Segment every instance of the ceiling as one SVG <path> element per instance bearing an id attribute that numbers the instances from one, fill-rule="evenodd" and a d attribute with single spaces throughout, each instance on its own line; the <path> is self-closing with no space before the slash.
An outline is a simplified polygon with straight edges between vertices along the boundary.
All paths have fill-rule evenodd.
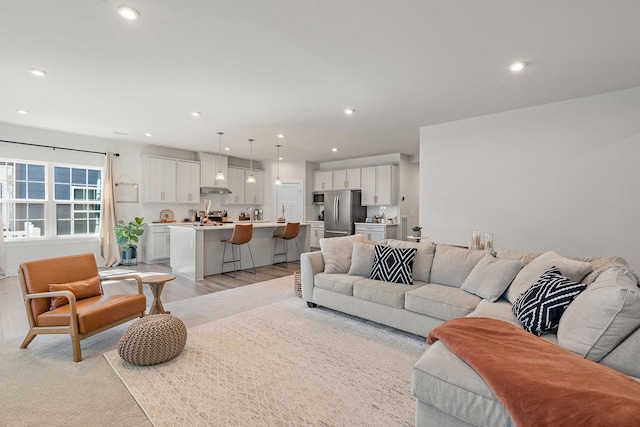
<path id="1" fill-rule="evenodd" d="M 122 141 L 175 147 L 195 151 L 218 152 L 218 131 L 226 132 L 221 142 L 231 156 L 249 158 L 249 138 L 254 138 L 254 159 L 275 158 L 275 144 L 282 143 L 281 154 L 285 160 L 328 161 L 391 153 L 419 153 L 419 127 L 487 114 L 640 86 L 640 1 L 565 0 L 561 1 L 487 0 L 401 0 L 199 0 L 179 1 L 157 0 L 0 0 L 0 122 L 50 129 Z M 139 10 L 139 20 L 126 21 L 115 12 L 123 2 Z M 509 63 L 526 60 L 528 66 L 517 75 L 508 70 Z M 33 67 L 45 70 L 48 75 L 38 78 L 28 72 Z M 351 117 L 344 114 L 345 107 L 357 110 Z M 30 114 L 17 114 L 17 109 L 26 109 Z M 193 118 L 191 111 L 203 113 Z"/>

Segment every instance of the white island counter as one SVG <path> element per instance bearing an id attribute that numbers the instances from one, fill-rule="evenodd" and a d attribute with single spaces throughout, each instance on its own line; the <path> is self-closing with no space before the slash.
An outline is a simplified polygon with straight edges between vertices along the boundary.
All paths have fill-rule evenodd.
<path id="1" fill-rule="evenodd" d="M 204 279 L 204 276 L 221 273 L 224 244 L 220 241 L 231 237 L 235 224 L 246 224 L 250 222 L 238 222 L 219 225 L 202 225 L 186 224 L 169 226 L 170 234 L 170 265 L 172 269 L 172 273 L 195 281 Z M 272 265 L 273 261 L 274 244 L 273 233 L 277 228 L 284 228 L 284 224 L 273 222 L 254 222 L 252 239 L 249 244 L 253 255 L 255 266 Z M 301 252 L 309 251 L 309 226 L 301 222 L 299 235 L 296 239 Z M 242 269 L 251 268 L 251 260 L 247 246 L 241 244 L 242 258 Z M 298 256 L 294 241 L 289 241 L 288 246 L 288 261 L 297 260 Z M 231 260 L 231 249 L 227 247 L 227 259 Z M 226 272 L 231 267 L 230 263 L 224 267 Z M 281 251 L 281 242 L 278 242 L 278 251 Z M 280 256 L 277 261 L 284 260 Z"/>

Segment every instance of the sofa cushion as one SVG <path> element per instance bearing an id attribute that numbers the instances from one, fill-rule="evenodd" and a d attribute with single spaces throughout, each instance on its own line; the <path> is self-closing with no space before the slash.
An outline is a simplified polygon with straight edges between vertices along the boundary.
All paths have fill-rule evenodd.
<path id="1" fill-rule="evenodd" d="M 473 312 L 472 312 L 466 317 L 485 317 L 505 321 L 521 328 L 522 328 L 522 324 L 516 317 L 513 312 L 512 305 L 510 302 L 503 298 L 499 298 L 497 301 L 493 302 L 483 299 L 478 305 Z"/>
<path id="2" fill-rule="evenodd" d="M 375 245 L 363 242 L 354 242 L 352 252 L 351 264 L 348 273 L 350 275 L 355 275 L 369 278 L 374 260 L 374 246 Z"/>
<path id="3" fill-rule="evenodd" d="M 598 362 L 640 326 L 640 289 L 634 276 L 627 269 L 615 268 L 602 273 L 596 280 L 570 304 L 560 320 L 558 331 L 558 344 L 563 347 L 585 358 Z"/>
<path id="4" fill-rule="evenodd" d="M 538 336 L 542 335 L 557 328 L 564 311 L 580 292 L 586 289 L 586 285 L 572 281 L 561 274 L 559 268 L 553 267 L 547 271 L 524 293 L 513 303 L 513 312 L 526 330 Z"/>
<path id="5" fill-rule="evenodd" d="M 353 283 L 359 280 L 363 280 L 363 278 L 359 276 L 352 276 L 345 274 L 337 274 L 319 273 L 315 275 L 314 283 L 316 287 L 330 291 L 350 296 L 353 296 Z"/>
<path id="6" fill-rule="evenodd" d="M 412 271 L 413 267 L 413 262 L 416 252 L 416 248 L 395 248 L 379 245 L 374 245 L 374 261 L 369 278 L 374 280 L 378 280 L 396 283 L 400 283 L 409 285 L 413 283 Z"/>
<path id="7" fill-rule="evenodd" d="M 424 282 L 414 282 L 414 286 L 409 286 L 402 284 L 388 282 L 369 279 L 362 279 L 355 282 L 353 286 L 353 296 L 357 298 L 381 304 L 400 309 L 404 308 L 405 302 L 405 294 L 417 286 L 422 286 Z"/>
<path id="8" fill-rule="evenodd" d="M 353 243 L 363 241 L 363 236 L 359 234 L 349 236 L 329 238 L 324 238 L 319 241 L 325 265 L 324 273 L 348 273 L 351 262 Z"/>
<path id="9" fill-rule="evenodd" d="M 471 313 L 482 300 L 480 297 L 469 293 L 454 287 L 430 283 L 410 291 L 405 294 L 405 309 L 418 313 L 427 315 L 442 320 L 449 320 L 454 318 L 463 317 Z"/>
<path id="10" fill-rule="evenodd" d="M 66 290 L 70 291 L 75 297 L 77 301 L 88 298 L 101 295 L 103 294 L 99 276 L 95 276 L 87 279 L 68 283 L 56 284 L 49 284 L 48 287 L 50 292 Z M 68 299 L 65 297 L 52 297 L 50 305 L 50 310 L 53 310 L 61 306 L 68 304 Z"/>
<path id="11" fill-rule="evenodd" d="M 442 342 L 438 341 L 429 347 L 425 353 L 418 359 L 411 372 L 411 393 L 418 400 L 431 405 L 443 412 L 450 414 L 458 420 L 465 421 L 451 425 L 495 426 L 513 426 L 505 407 L 500 403 L 488 385 L 476 371 L 465 362 L 452 353 L 448 349 Z"/>
<path id="12" fill-rule="evenodd" d="M 460 287 L 471 271 L 487 252 L 485 251 L 471 250 L 464 248 L 442 244 L 437 244 L 436 248 L 430 278 L 430 282 L 449 286 Z"/>
<path id="13" fill-rule="evenodd" d="M 523 293 L 532 286 L 537 279 L 545 272 L 555 265 L 563 275 L 575 282 L 580 282 L 592 269 L 591 263 L 572 260 L 562 256 L 553 251 L 549 251 L 536 258 L 520 270 L 506 292 L 506 298 L 512 303 Z"/>
<path id="14" fill-rule="evenodd" d="M 490 254 L 486 254 L 476 265 L 462 284 L 461 289 L 491 301 L 496 301 L 504 292 L 524 265 L 524 261 L 497 258 Z"/>
<path id="15" fill-rule="evenodd" d="M 515 251 L 510 249 L 496 249 L 494 252 L 495 256 L 498 258 L 504 259 L 519 260 L 523 261 L 526 266 L 528 264 L 540 255 L 540 253 Z"/>
<path id="16" fill-rule="evenodd" d="M 384 243 L 388 246 L 396 248 L 416 248 L 417 251 L 414 259 L 413 268 L 413 272 L 412 272 L 414 280 L 430 283 L 430 274 L 436 247 L 436 245 L 430 242 L 420 243 L 389 239 Z"/>

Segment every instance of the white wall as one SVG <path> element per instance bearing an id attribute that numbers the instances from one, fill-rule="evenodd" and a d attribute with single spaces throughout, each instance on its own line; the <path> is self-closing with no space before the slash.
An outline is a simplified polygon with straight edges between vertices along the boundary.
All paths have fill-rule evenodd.
<path id="1" fill-rule="evenodd" d="M 640 88 L 627 90 L 421 128 L 420 141 L 420 224 L 424 226 L 423 232 L 435 241 L 456 244 L 470 244 L 472 228 L 494 233 L 495 246 L 526 251 L 545 251 L 551 249 L 565 255 L 586 256 L 617 255 L 623 257 L 640 273 L 640 201 L 638 186 L 640 179 Z"/>

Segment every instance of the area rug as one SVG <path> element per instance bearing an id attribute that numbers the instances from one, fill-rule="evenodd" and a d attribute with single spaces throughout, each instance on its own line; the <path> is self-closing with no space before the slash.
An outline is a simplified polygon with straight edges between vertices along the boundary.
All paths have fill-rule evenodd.
<path id="1" fill-rule="evenodd" d="M 409 426 L 414 424 L 415 404 L 410 394 L 410 376 L 412 366 L 426 348 L 425 339 L 322 308 L 310 309 L 297 297 L 190 328 L 187 343 L 181 355 L 169 362 L 149 367 L 134 366 L 122 360 L 116 350 L 105 353 L 105 357 L 154 426 L 245 426 L 249 425 L 342 426 Z"/>

